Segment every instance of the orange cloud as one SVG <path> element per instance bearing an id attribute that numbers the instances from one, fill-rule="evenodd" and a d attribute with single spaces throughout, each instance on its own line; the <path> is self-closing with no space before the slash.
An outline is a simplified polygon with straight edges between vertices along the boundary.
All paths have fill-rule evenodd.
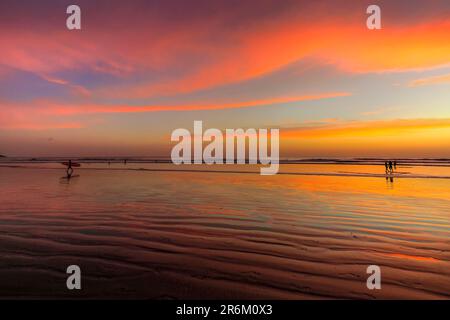
<path id="1" fill-rule="evenodd" d="M 131 77 L 135 74 L 155 71 L 165 75 L 151 81 L 147 79 L 97 87 L 95 96 L 110 98 L 137 98 L 185 93 L 247 80 L 268 74 L 306 57 L 312 57 L 321 62 L 333 64 L 348 72 L 377 72 L 432 68 L 449 63 L 450 41 L 450 21 L 443 19 L 430 20 L 416 24 L 401 25 L 391 24 L 378 31 L 369 31 L 361 20 L 364 16 L 352 16 L 347 20 L 326 15 L 320 16 L 314 22 L 302 20 L 294 14 L 287 19 L 278 18 L 246 28 L 228 31 L 219 29 L 220 24 L 212 18 L 199 21 L 188 27 L 169 28 L 163 33 L 151 30 L 164 29 L 164 25 L 157 28 L 143 27 L 135 30 L 127 29 L 111 33 L 108 28 L 100 28 L 80 34 L 63 32 L 41 33 L 18 30 L 0 30 L 0 63 L 17 69 L 49 75 L 59 71 L 88 69 L 97 72 L 124 78 Z M 216 33 L 221 35 L 221 41 L 213 41 Z"/>
<path id="2" fill-rule="evenodd" d="M 210 104 L 203 102 L 193 104 L 169 105 L 149 105 L 145 106 L 113 105 L 62 105 L 51 103 L 43 106 L 42 111 L 51 114 L 66 115 L 90 113 L 124 113 L 147 112 L 181 111 L 208 110 L 230 109 L 267 106 L 269 105 L 326 99 L 350 96 L 351 94 L 347 92 L 332 92 L 330 93 L 324 93 L 290 97 L 280 97 L 238 102 Z"/>
<path id="3" fill-rule="evenodd" d="M 386 157 L 450 157 L 450 119 L 444 119 L 407 119 L 376 121 L 353 121 L 322 125 L 280 129 L 280 144 L 283 156 L 290 156 L 315 157 L 320 156 L 331 157 L 354 156 L 377 157 L 381 156 Z"/>
<path id="4" fill-rule="evenodd" d="M 119 105 L 83 104 L 78 105 L 62 104 L 44 100 L 37 100 L 26 105 L 14 103 L 0 102 L 0 114 L 2 121 L 0 121 L 0 128 L 16 129 L 73 128 L 77 128 L 83 126 L 78 123 L 58 123 L 62 120 L 54 119 L 56 117 L 64 117 L 82 114 L 107 113 L 125 113 L 148 112 L 181 111 L 208 110 L 230 109 L 265 106 L 277 104 L 317 100 L 349 96 L 352 94 L 345 92 L 331 92 L 290 97 L 278 97 L 255 100 L 226 103 L 209 104 L 204 102 L 200 102 L 195 104 L 175 105 L 153 105 L 141 106 Z"/>
<path id="5" fill-rule="evenodd" d="M 36 130 L 59 129 L 69 129 L 84 128 L 83 124 L 79 122 L 71 121 L 52 116 L 44 115 L 41 108 L 26 107 L 21 105 L 4 102 L 0 101 L 0 129 L 5 130 Z"/>
<path id="6" fill-rule="evenodd" d="M 10 118 L 8 122 L 0 122 L 0 130 L 39 130 L 62 129 L 79 129 L 84 128 L 84 124 L 77 122 L 61 122 L 46 120 L 42 121 L 38 121 L 29 119 L 24 119 Z"/>
<path id="7" fill-rule="evenodd" d="M 408 86 L 411 87 L 440 84 L 450 83 L 450 74 L 446 74 L 448 75 L 444 75 L 429 77 L 415 80 L 410 82 Z"/>
<path id="8" fill-rule="evenodd" d="M 329 125 L 318 126 L 298 128 L 289 128 L 280 130 L 282 137 L 287 138 L 315 138 L 338 137 L 354 137 L 373 136 L 381 138 L 382 137 L 402 134 L 406 134 L 423 130 L 435 129 L 450 128 L 450 119 L 401 119 L 397 120 L 373 121 L 355 121 L 345 122 Z"/>
<path id="9" fill-rule="evenodd" d="M 450 21 L 433 21 L 423 25 L 390 26 L 388 30 L 368 31 L 362 23 L 340 22 L 319 23 L 310 25 L 290 21 L 274 25 L 262 26 L 252 32 L 244 32 L 235 35 L 234 45 L 228 48 L 206 49 L 205 53 L 209 57 L 214 57 L 212 61 L 179 78 L 158 83 L 149 83 L 126 88 L 118 88 L 111 93 L 113 97 L 147 97 L 161 94 L 165 95 L 190 92 L 206 88 L 243 81 L 268 74 L 306 57 L 315 57 L 320 61 L 333 64 L 348 72 L 375 72 L 398 71 L 413 69 L 424 69 L 449 64 L 450 41 L 448 35 L 450 31 Z"/>

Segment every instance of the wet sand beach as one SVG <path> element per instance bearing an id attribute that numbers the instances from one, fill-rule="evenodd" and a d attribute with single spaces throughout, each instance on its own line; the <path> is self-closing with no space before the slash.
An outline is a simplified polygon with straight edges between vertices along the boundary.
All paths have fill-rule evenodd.
<path id="1" fill-rule="evenodd" d="M 65 170 L 57 163 L 0 165 L 0 298 L 62 298 L 189 299 L 311 299 L 334 298 L 391 299 L 450 299 L 450 176 L 448 167 L 400 167 L 392 180 L 385 178 L 381 167 L 377 165 L 357 166 L 334 164 L 312 164 L 282 165 L 281 174 L 274 176 L 243 173 L 238 171 L 258 172 L 257 168 L 234 166 L 231 172 L 208 173 L 207 170 L 222 171 L 231 169 L 201 166 L 177 167 L 167 164 L 89 164 L 75 170 L 80 177 L 65 181 L 60 179 Z M 75 292 L 66 289 L 66 267 L 72 264 L 79 265 L 82 271 L 82 290 Z M 366 267 L 375 264 L 382 268 L 382 290 L 368 290 L 366 286 Z"/>

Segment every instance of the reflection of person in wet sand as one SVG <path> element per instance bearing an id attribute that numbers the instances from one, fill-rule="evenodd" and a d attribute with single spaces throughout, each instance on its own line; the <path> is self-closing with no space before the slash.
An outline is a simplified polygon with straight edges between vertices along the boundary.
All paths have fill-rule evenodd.
<path id="1" fill-rule="evenodd" d="M 386 176 L 386 182 L 389 182 L 391 185 L 394 181 L 394 177 L 392 176 Z"/>

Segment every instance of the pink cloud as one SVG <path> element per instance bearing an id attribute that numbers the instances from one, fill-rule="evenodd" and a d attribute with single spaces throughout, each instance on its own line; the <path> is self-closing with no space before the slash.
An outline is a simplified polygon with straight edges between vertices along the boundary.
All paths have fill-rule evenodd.
<path id="1" fill-rule="evenodd" d="M 82 123 L 59 118 L 42 114 L 42 108 L 32 108 L 16 104 L 1 102 L 0 100 L 0 129 L 7 130 L 37 130 L 60 129 L 75 129 L 85 127 Z"/>
<path id="2" fill-rule="evenodd" d="M 240 101 L 228 103 L 220 103 L 210 104 L 202 102 L 191 104 L 169 105 L 146 105 L 140 106 L 118 105 L 68 105 L 51 103 L 44 108 L 45 112 L 52 114 L 67 115 L 93 113 L 124 113 L 147 112 L 183 111 L 206 110 L 235 109 L 239 108 L 258 107 L 279 104 L 326 99 L 351 96 L 351 94 L 347 92 L 331 92 L 327 93 L 323 93 L 289 97 L 280 97 L 246 101 Z"/>
<path id="3" fill-rule="evenodd" d="M 317 19 L 306 19 L 302 11 L 274 15 L 255 24 L 246 24 L 246 29 L 227 26 L 234 17 L 231 11 L 208 16 L 203 16 L 186 24 L 179 24 L 158 17 L 131 23 L 131 28 L 118 28 L 113 31 L 106 24 L 95 23 L 79 33 L 57 28 L 48 32 L 0 28 L 0 63 L 12 68 L 46 75 L 50 78 L 57 78 L 54 74 L 63 71 L 75 71 L 84 69 L 125 79 L 140 79 L 135 81 L 128 81 L 115 85 L 99 85 L 92 94 L 101 98 L 144 98 L 160 95 L 171 95 L 190 92 L 247 80 L 265 75 L 306 57 L 315 57 L 320 61 L 333 64 L 349 72 L 377 72 L 389 70 L 402 70 L 431 67 L 448 63 L 450 21 L 436 18 L 407 25 L 391 24 L 388 31 L 370 32 L 360 20 L 365 18 L 363 10 L 360 15 L 352 13 L 345 19 L 337 15 L 321 14 L 321 5 L 312 5 L 310 9 Z M 148 79 L 142 74 L 156 74 L 160 76 Z"/>
<path id="4" fill-rule="evenodd" d="M 168 105 L 145 105 L 141 106 L 121 105 L 83 104 L 75 105 L 44 100 L 37 100 L 26 105 L 14 103 L 0 102 L 0 116 L 1 114 L 0 128 L 16 129 L 59 128 L 79 128 L 84 126 L 80 123 L 67 122 L 66 118 L 71 116 L 87 114 L 120 113 L 155 112 L 180 111 L 209 110 L 231 109 L 255 107 L 259 107 L 280 104 L 336 98 L 350 96 L 351 94 L 347 92 L 330 92 L 296 96 L 276 97 L 247 101 L 226 102 L 213 104 L 202 102 L 190 104 Z"/>

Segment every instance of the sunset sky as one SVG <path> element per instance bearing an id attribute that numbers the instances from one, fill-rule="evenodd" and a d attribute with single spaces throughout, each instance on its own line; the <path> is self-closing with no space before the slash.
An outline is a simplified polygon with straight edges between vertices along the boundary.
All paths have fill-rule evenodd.
<path id="1" fill-rule="evenodd" d="M 203 120 L 204 128 L 280 128 L 281 157 L 450 157 L 450 0 L 335 1 L 261 0 L 55 1 L 23 1 L 1 0 L 0 8 L 0 154 L 15 156 L 170 156 L 170 133 L 177 128 L 192 128 L 194 120 Z M 66 7 L 77 3 L 82 9 L 82 30 L 69 31 L 66 27 Z M 368 30 L 366 9 L 369 4 L 378 4 L 382 11 L 382 30 Z"/>

